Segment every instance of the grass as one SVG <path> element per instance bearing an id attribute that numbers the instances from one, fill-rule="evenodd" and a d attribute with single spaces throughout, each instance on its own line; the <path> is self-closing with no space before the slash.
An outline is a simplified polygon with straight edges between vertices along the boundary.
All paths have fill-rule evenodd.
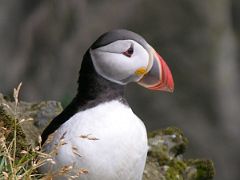
<path id="1" fill-rule="evenodd" d="M 11 117 L 5 114 L 0 120 L 0 179 L 12 180 L 17 180 L 24 179 L 28 180 L 33 179 L 42 179 L 43 175 L 37 173 L 37 168 L 47 162 L 49 155 L 45 154 L 40 151 L 41 147 L 39 146 L 33 147 L 26 142 L 20 142 L 23 140 L 19 136 L 23 136 L 21 129 L 20 124 L 26 120 L 24 119 L 19 119 L 18 116 L 19 115 L 18 108 L 19 102 L 18 98 L 20 89 L 22 84 L 20 83 L 18 87 L 14 90 L 13 94 L 14 100 L 14 104 L 13 108 L 5 104 L 0 104 L 9 110 L 14 115 Z M 39 144 L 41 144 L 41 138 L 39 138 Z M 0 111 L 3 112 L 3 107 Z"/>

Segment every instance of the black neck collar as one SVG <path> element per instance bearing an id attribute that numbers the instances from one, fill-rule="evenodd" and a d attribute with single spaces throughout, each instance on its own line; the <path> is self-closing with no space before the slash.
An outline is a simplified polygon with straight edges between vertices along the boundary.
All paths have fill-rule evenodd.
<path id="1" fill-rule="evenodd" d="M 125 86 L 114 83 L 104 78 L 97 73 L 93 65 L 89 50 L 88 50 L 84 56 L 81 68 L 79 75 L 78 85 L 78 92 L 76 98 L 79 102 L 81 107 L 82 106 L 87 106 L 92 103 L 96 105 L 102 102 L 109 101 L 115 99 L 120 99 L 124 100 L 123 95 L 124 97 L 124 92 Z"/>

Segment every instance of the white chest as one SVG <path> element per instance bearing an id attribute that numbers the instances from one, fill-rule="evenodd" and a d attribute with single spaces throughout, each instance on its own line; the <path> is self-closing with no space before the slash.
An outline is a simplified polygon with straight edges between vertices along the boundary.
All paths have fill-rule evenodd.
<path id="1" fill-rule="evenodd" d="M 85 169 L 89 172 L 86 174 L 82 174 L 79 178 L 82 180 L 97 180 L 101 179 L 106 180 L 141 180 L 147 153 L 147 139 L 145 127 L 139 118 L 134 114 L 130 108 L 117 101 L 111 101 L 97 106 L 93 108 L 77 113 L 65 123 L 54 133 L 52 143 L 46 146 L 46 151 L 49 152 L 53 150 L 60 141 L 61 138 L 64 138 L 65 145 L 60 146 L 57 150 L 58 152 L 54 160 L 57 163 L 51 167 L 48 165 L 40 169 L 45 172 L 49 171 L 54 171 L 66 165 L 73 165 L 73 171 L 78 172 L 81 167 Z M 55 179 L 64 179 L 62 176 Z"/>

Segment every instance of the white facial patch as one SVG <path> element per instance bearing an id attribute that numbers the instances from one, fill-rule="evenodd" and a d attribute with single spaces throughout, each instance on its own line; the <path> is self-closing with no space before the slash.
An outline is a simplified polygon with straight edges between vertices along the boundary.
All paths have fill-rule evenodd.
<path id="1" fill-rule="evenodd" d="M 135 72 L 140 68 L 147 68 L 149 61 L 149 55 L 146 49 L 145 49 L 138 43 L 132 40 L 119 40 L 105 46 L 97 48 L 98 49 L 90 49 L 90 52 L 93 63 L 96 70 L 98 74 L 111 81 L 121 84 L 127 84 L 128 82 L 132 82 L 137 81 L 141 79 L 143 75 L 137 75 Z M 133 49 L 133 54 L 129 57 L 123 54 L 123 53 L 127 51 L 132 45 Z"/>

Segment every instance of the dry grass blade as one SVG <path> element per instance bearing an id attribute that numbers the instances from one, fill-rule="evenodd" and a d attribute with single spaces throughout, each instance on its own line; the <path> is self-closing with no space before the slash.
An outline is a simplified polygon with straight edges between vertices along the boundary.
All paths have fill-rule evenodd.
<path id="1" fill-rule="evenodd" d="M 69 173 L 72 169 L 73 168 L 70 164 L 69 166 L 65 165 L 67 166 L 63 166 L 59 172 L 59 174 L 63 175 Z"/>
<path id="2" fill-rule="evenodd" d="M 80 138 L 90 140 L 100 140 L 97 138 L 90 135 L 92 134 L 89 134 L 85 135 L 80 135 Z"/>
<path id="3" fill-rule="evenodd" d="M 18 121 L 18 124 L 20 124 L 24 122 L 34 121 L 33 120 L 33 118 L 29 118 L 25 119 L 20 119 L 22 120 Z"/>
<path id="4" fill-rule="evenodd" d="M 87 169 L 81 168 L 78 173 L 78 175 L 90 173 L 89 172 Z"/>
<path id="5" fill-rule="evenodd" d="M 14 88 L 14 92 L 13 95 L 15 102 L 16 106 L 18 104 L 19 100 L 18 100 L 20 89 L 22 85 L 22 82 L 20 82 L 17 88 Z"/>
<path id="6" fill-rule="evenodd" d="M 73 146 L 72 147 L 72 152 L 76 155 L 80 157 L 82 157 L 79 153 L 77 147 Z"/>

